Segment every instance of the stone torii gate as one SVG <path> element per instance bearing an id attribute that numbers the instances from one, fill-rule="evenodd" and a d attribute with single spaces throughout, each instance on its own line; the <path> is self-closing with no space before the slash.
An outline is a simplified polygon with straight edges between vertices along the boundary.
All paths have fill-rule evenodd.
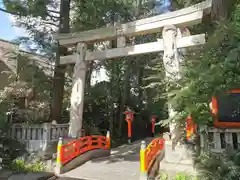
<path id="1" fill-rule="evenodd" d="M 61 57 L 60 65 L 75 64 L 73 78 L 73 85 L 71 97 L 70 120 L 69 136 L 76 137 L 81 135 L 83 110 L 84 98 L 84 92 L 86 69 L 85 61 L 101 60 L 112 59 L 118 57 L 130 56 L 163 51 L 164 53 L 163 61 L 165 66 L 166 73 L 166 77 L 172 79 L 180 78 L 179 75 L 180 74 L 178 50 L 180 48 L 186 48 L 205 44 L 205 34 L 191 35 L 183 36 L 180 29 L 201 23 L 203 16 L 209 13 L 211 8 L 211 0 L 207 0 L 203 2 L 190 7 L 175 11 L 127 23 L 114 26 L 81 32 L 62 34 L 57 34 L 55 38 L 61 46 L 71 47 L 75 46 L 77 50 L 76 54 Z M 162 39 L 159 39 L 155 42 L 126 46 L 126 38 L 131 37 L 159 32 L 162 32 Z M 99 51 L 91 51 L 87 48 L 87 44 L 93 44 L 99 42 L 108 41 L 113 39 L 117 39 L 117 48 L 108 49 Z M 174 122 L 170 128 L 171 133 L 174 133 Z M 172 111 L 169 105 L 169 116 L 174 116 Z"/>

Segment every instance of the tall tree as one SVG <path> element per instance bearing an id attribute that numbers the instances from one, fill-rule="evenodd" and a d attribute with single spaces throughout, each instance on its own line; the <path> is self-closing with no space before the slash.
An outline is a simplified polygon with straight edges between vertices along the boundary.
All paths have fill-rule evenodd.
<path id="1" fill-rule="evenodd" d="M 68 48 L 59 45 L 58 43 L 57 46 L 57 50 L 55 62 L 55 66 L 53 83 L 52 96 L 51 116 L 51 120 L 56 120 L 57 122 L 61 122 L 63 96 L 64 92 L 64 85 L 65 71 L 65 67 L 60 65 L 60 56 L 66 56 L 68 52 Z M 70 29 L 70 19 L 69 15 L 70 11 L 70 4 L 71 0 L 61 0 L 60 9 L 60 18 L 59 29 L 59 33 L 68 33 Z"/>
<path id="2" fill-rule="evenodd" d="M 61 115 L 64 85 L 64 67 L 59 66 L 60 55 L 66 55 L 67 49 L 58 45 L 56 46 L 52 38 L 53 32 L 54 34 L 58 28 L 59 31 L 64 33 L 69 32 L 69 21 L 70 1 L 61 1 L 60 13 L 57 9 L 59 9 L 59 3 L 50 1 L 42 1 L 38 0 L 33 2 L 29 0 L 16 2 L 12 0 L 4 0 L 5 9 L 0 9 L 5 12 L 13 15 L 16 19 L 16 25 L 25 29 L 29 33 L 29 37 L 19 37 L 17 41 L 22 42 L 28 47 L 30 51 L 34 51 L 42 53 L 49 55 L 50 59 L 55 59 L 55 64 L 53 84 L 51 111 L 51 119 L 61 123 Z M 55 50 L 56 52 L 57 50 L 56 57 L 53 56 Z"/>
<path id="3" fill-rule="evenodd" d="M 3 0 L 3 4 L 5 8 L 0 8 L 0 12 L 1 11 L 8 13 L 14 17 L 14 25 L 24 29 L 27 34 L 19 37 L 17 39 L 18 42 L 23 43 L 28 50 L 41 53 L 50 57 L 50 60 L 53 55 L 53 48 L 55 47 L 53 42 L 52 35 L 53 32 L 56 32 L 59 20 L 59 12 L 55 9 L 59 9 L 59 3 L 50 1 L 42 1 L 38 0 L 34 1 L 27 0 L 21 1 L 16 2 L 15 0 Z"/>

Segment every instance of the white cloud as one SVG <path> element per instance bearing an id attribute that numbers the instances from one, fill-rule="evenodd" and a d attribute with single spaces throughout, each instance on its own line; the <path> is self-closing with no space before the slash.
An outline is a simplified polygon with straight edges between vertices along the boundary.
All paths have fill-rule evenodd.
<path id="1" fill-rule="evenodd" d="M 16 21 L 15 17 L 9 14 L 7 16 L 9 19 L 12 25 L 13 29 L 15 33 L 16 38 L 20 36 L 27 36 L 27 32 L 22 28 L 20 28 L 16 26 L 15 27 Z"/>

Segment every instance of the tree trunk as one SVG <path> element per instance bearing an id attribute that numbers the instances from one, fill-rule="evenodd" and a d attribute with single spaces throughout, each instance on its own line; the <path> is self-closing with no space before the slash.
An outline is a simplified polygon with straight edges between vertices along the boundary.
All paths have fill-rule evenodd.
<path id="1" fill-rule="evenodd" d="M 51 121 L 55 120 L 57 123 L 61 123 L 61 119 L 62 105 L 64 90 L 65 68 L 65 67 L 60 65 L 60 56 L 68 55 L 67 54 L 68 50 L 64 47 L 60 47 L 59 43 L 58 45 L 57 43 L 57 50 L 55 62 L 55 66 L 53 82 L 52 93 L 51 113 Z M 68 33 L 69 31 L 69 24 L 70 0 L 61 0 L 60 11 L 60 16 L 59 33 Z"/>
<path id="2" fill-rule="evenodd" d="M 112 62 L 111 65 L 112 72 L 109 85 L 108 84 L 109 90 L 108 106 L 108 110 L 109 126 L 110 136 L 113 137 L 114 135 L 114 114 L 115 109 L 113 105 L 114 103 L 114 87 L 113 85 L 115 82 L 114 83 L 115 79 L 116 81 L 114 73 L 115 74 L 116 73 L 114 64 Z M 112 48 L 116 48 L 117 46 L 117 42 L 116 40 L 112 40 L 111 42 L 111 46 Z"/>
<path id="3" fill-rule="evenodd" d="M 230 12 L 231 14 L 231 8 L 234 3 L 235 0 L 212 0 L 212 4 L 211 15 L 213 20 L 228 20 L 229 14 Z"/>
<path id="4" fill-rule="evenodd" d="M 139 59 L 137 59 L 137 63 L 136 61 L 138 71 L 137 72 L 137 81 L 138 97 L 138 106 L 139 110 L 141 110 L 142 104 L 142 90 L 141 88 L 142 84 L 143 70 L 144 69 L 142 65 L 143 62 Z M 136 15 L 137 19 L 139 18 L 141 13 L 142 7 L 142 0 L 137 0 L 137 8 Z"/>
<path id="5" fill-rule="evenodd" d="M 123 114 L 126 109 L 127 103 L 129 102 L 127 102 L 129 98 L 130 90 L 130 79 L 131 69 L 132 61 L 131 59 L 127 59 L 126 61 L 125 59 L 125 66 L 124 79 L 124 83 L 122 99 L 120 107 L 120 113 L 119 130 L 118 128 L 120 135 L 122 132 L 122 128 L 124 121 L 125 123 L 124 118 L 125 118 Z M 134 45 L 135 43 L 135 38 L 133 37 L 130 39 L 131 45 Z M 124 46 L 127 44 L 122 44 L 122 46 Z"/>
<path id="6" fill-rule="evenodd" d="M 142 64 L 143 62 L 141 60 L 137 60 L 137 70 L 138 68 L 137 77 L 137 81 L 138 97 L 138 109 L 141 110 L 142 108 L 143 97 L 142 84 L 143 74 L 143 70 L 144 68 Z"/>
<path id="7" fill-rule="evenodd" d="M 119 127 L 118 129 L 120 136 L 122 132 L 122 127 L 124 122 L 125 122 L 124 120 L 125 118 L 123 114 L 126 109 L 127 103 L 128 98 L 129 100 L 129 91 L 130 87 L 129 83 L 130 75 L 130 69 L 132 62 L 131 60 L 125 60 L 125 66 L 124 79 L 124 83 L 123 92 L 120 108 L 120 116 Z"/>
<path id="8" fill-rule="evenodd" d="M 113 86 L 114 80 L 114 76 L 112 73 L 111 77 L 110 82 L 108 86 L 109 90 L 108 103 L 109 101 L 108 106 L 108 111 L 109 125 L 110 137 L 113 137 L 114 135 L 114 130 L 113 132 L 114 126 L 114 110 L 113 103 L 114 103 L 113 99 L 114 95 L 113 91 L 114 87 Z M 114 64 L 112 67 L 113 70 L 114 66 Z"/>

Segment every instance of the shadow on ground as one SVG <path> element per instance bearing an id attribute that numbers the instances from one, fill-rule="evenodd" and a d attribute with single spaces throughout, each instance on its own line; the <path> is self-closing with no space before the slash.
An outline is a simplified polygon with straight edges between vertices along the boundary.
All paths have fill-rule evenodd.
<path id="1" fill-rule="evenodd" d="M 126 161 L 135 162 L 139 161 L 139 154 L 141 146 L 141 139 L 140 141 L 136 141 L 131 144 L 126 144 L 118 147 L 111 150 L 111 154 L 109 157 L 105 157 L 93 159 L 91 161 L 92 163 L 96 163 L 106 161 L 107 164 L 114 163 L 122 161 Z M 146 143 L 148 144 L 154 139 L 152 138 L 149 138 L 145 139 Z"/>

